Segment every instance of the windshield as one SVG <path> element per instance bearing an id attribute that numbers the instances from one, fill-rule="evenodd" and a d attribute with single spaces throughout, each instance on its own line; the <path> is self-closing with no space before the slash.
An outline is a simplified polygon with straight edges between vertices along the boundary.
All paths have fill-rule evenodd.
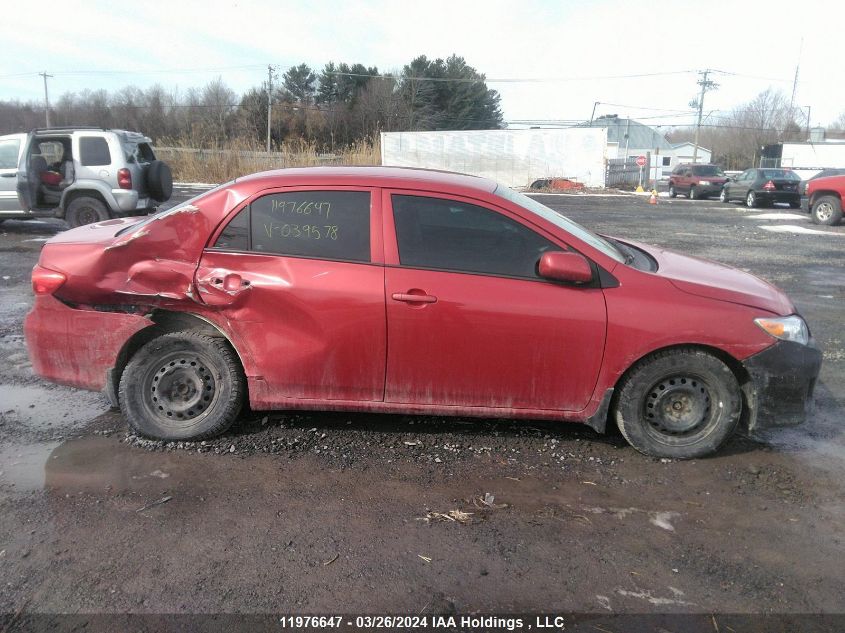
<path id="1" fill-rule="evenodd" d="M 577 238 L 619 262 L 625 262 L 626 258 L 610 241 L 592 232 L 532 198 L 499 184 L 493 193 L 537 215 L 563 229 Z"/>
<path id="2" fill-rule="evenodd" d="M 701 176 L 724 176 L 723 171 L 718 166 L 712 165 L 702 165 L 693 167 L 693 171 L 694 175 Z"/>
<path id="3" fill-rule="evenodd" d="M 763 177 L 769 179 L 782 179 L 799 181 L 800 177 L 794 172 L 790 170 L 778 169 L 761 169 L 760 171 Z"/>

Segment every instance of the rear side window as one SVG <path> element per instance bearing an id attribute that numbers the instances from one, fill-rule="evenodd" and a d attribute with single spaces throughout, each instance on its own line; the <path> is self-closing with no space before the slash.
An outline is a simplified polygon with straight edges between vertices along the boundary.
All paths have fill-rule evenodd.
<path id="1" fill-rule="evenodd" d="M 226 250 L 239 250 L 332 260 L 370 262 L 370 193 L 354 191 L 308 191 L 268 195 L 258 199 L 237 215 L 221 233 L 212 248 Z"/>
<path id="2" fill-rule="evenodd" d="M 558 246 L 519 223 L 497 212 L 471 204 L 445 199 L 400 195 L 392 195 L 392 202 L 401 266 L 524 278 L 538 278 L 537 265 L 543 252 L 551 250 L 562 250 Z"/>
<path id="3" fill-rule="evenodd" d="M 80 137 L 79 142 L 80 157 L 79 155 L 80 164 L 84 166 L 102 166 L 111 164 L 111 158 L 109 148 L 105 138 L 99 137 Z"/>
<path id="4" fill-rule="evenodd" d="M 124 142 L 123 147 L 127 162 L 136 162 L 142 164 L 149 163 L 155 160 L 154 152 L 148 143 L 138 143 Z"/>
<path id="5" fill-rule="evenodd" d="M 9 139 L 7 140 L 0 140 L 0 169 L 12 169 L 17 167 L 20 144 L 20 139 Z"/>

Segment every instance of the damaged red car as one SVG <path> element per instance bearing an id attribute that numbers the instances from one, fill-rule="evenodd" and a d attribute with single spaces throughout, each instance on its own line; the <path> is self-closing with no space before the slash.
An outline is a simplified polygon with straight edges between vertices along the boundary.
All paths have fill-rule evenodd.
<path id="1" fill-rule="evenodd" d="M 168 440 L 204 439 L 228 430 L 247 401 L 253 410 L 312 409 L 560 420 L 585 423 L 600 433 L 615 422 L 632 446 L 648 455 L 687 458 L 712 453 L 742 424 L 750 430 L 803 421 L 822 359 L 805 323 L 783 292 L 748 273 L 644 244 L 596 235 L 535 200 L 483 178 L 432 171 L 380 167 L 288 169 L 239 178 L 169 210 L 144 218 L 113 219 L 66 231 L 47 242 L 31 278 L 36 299 L 24 327 L 34 371 L 50 381 L 106 392 L 137 434 Z"/>

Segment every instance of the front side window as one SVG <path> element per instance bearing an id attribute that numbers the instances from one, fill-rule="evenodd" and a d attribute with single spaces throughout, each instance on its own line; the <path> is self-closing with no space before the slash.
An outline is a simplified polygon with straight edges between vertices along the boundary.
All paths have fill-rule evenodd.
<path id="1" fill-rule="evenodd" d="M 221 233 L 213 246 L 214 249 L 247 251 L 332 260 L 370 262 L 370 193 L 357 191 L 303 191 L 266 195 L 254 201 L 234 217 Z"/>
<path id="2" fill-rule="evenodd" d="M 543 252 L 562 249 L 521 224 L 494 211 L 467 203 L 447 199 L 393 194 L 392 203 L 401 266 L 537 279 L 537 264 Z"/>
<path id="3" fill-rule="evenodd" d="M 17 167 L 18 163 L 18 157 L 20 146 L 20 139 L 8 139 L 6 140 L 0 140 L 0 169 L 13 169 Z"/>
<path id="4" fill-rule="evenodd" d="M 111 164 L 111 158 L 108 144 L 105 138 L 99 137 L 80 137 L 79 142 L 80 157 L 79 155 L 80 164 L 84 166 L 103 166 Z"/>

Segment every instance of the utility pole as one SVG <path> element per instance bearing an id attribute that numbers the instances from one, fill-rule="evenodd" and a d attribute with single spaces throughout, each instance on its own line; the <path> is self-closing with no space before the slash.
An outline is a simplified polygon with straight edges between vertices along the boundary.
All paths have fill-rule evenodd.
<path id="1" fill-rule="evenodd" d="M 50 110 L 48 92 L 47 77 L 51 78 L 54 77 L 45 71 L 38 74 L 43 77 L 44 82 L 45 102 L 46 127 L 50 128 Z"/>
<path id="2" fill-rule="evenodd" d="M 266 150 L 269 154 L 271 150 L 271 127 L 272 105 L 272 88 L 273 68 L 272 64 L 268 64 L 268 86 L 267 95 L 268 103 L 267 126 Z"/>
<path id="3" fill-rule="evenodd" d="M 596 108 L 600 103 L 599 101 L 595 101 L 594 104 L 592 111 L 590 122 L 590 127 L 592 127 L 593 122 L 595 114 Z"/>
<path id="4" fill-rule="evenodd" d="M 708 74 L 713 71 L 707 69 L 699 72 L 703 77 L 696 82 L 701 87 L 701 91 L 697 100 L 693 100 L 690 105 L 698 108 L 697 121 L 694 139 L 694 150 L 692 162 L 697 163 L 699 141 L 703 110 L 704 101 L 704 97 L 707 91 L 718 88 L 718 84 L 712 81 L 708 80 Z"/>
<path id="5" fill-rule="evenodd" d="M 807 110 L 806 132 L 807 139 L 809 142 L 810 138 L 810 124 L 811 106 L 807 105 L 809 106 L 804 106 Z"/>

